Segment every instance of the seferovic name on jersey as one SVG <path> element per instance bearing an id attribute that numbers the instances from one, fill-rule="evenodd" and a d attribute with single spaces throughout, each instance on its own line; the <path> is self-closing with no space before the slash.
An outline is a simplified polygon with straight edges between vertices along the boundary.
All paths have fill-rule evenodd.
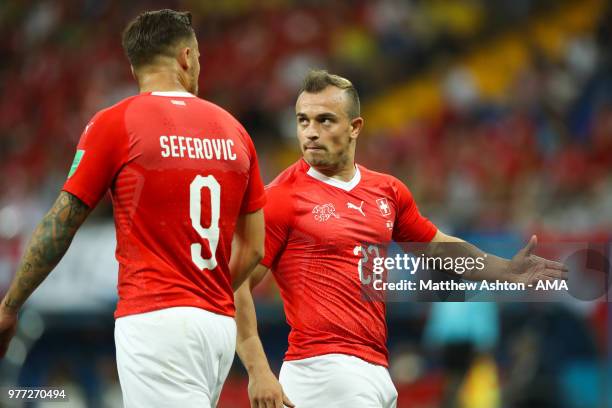
<path id="1" fill-rule="evenodd" d="M 170 135 L 171 136 L 162 135 L 159 139 L 161 151 L 161 156 L 165 158 L 184 158 L 210 160 L 236 160 L 237 156 L 233 150 L 234 141 L 230 139 L 213 138 L 211 139 L 202 139 L 193 137 Z"/>

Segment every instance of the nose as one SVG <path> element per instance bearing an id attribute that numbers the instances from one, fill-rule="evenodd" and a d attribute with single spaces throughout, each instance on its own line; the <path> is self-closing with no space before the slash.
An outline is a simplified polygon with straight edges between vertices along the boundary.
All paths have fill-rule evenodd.
<path id="1" fill-rule="evenodd" d="M 303 133 L 306 138 L 312 141 L 317 140 L 319 137 L 319 133 L 314 124 L 309 124 L 305 129 L 304 127 Z"/>

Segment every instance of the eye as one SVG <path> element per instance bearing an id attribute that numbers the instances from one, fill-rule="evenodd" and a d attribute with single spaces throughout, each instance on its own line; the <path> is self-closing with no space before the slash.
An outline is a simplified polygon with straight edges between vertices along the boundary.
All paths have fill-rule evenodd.
<path id="1" fill-rule="evenodd" d="M 299 124 L 303 126 L 307 126 L 309 121 L 308 120 L 307 118 L 303 117 L 299 117 L 297 118 L 298 124 Z"/>

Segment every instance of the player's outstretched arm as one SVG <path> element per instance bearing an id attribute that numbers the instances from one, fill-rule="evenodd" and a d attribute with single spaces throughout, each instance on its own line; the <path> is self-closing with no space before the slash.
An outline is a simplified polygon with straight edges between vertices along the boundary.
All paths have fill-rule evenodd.
<path id="1" fill-rule="evenodd" d="M 18 311 L 33 292 L 48 275 L 65 254 L 77 231 L 92 210 L 78 198 L 70 193 L 62 191 L 49 211 L 38 225 L 27 247 L 11 285 L 0 306 L 0 357 L 4 357 L 10 341 L 14 334 L 16 329 Z"/>
<path id="2" fill-rule="evenodd" d="M 229 264 L 229 267 L 232 279 L 232 284 L 234 291 L 238 289 L 247 278 L 253 269 L 263 258 L 264 254 L 265 232 L 265 225 L 263 211 L 261 209 L 254 212 L 241 215 L 237 220 L 232 245 L 232 253 Z"/>
<path id="3" fill-rule="evenodd" d="M 246 281 L 235 293 L 235 297 L 237 333 L 236 351 L 247 371 L 249 376 L 249 383 L 248 390 L 251 408 L 266 407 L 282 408 L 284 406 L 295 407 L 284 393 L 280 384 L 270 367 L 258 334 L 255 308 L 251 291 L 263 278 L 269 269 L 262 265 L 258 265 Z"/>
<path id="4" fill-rule="evenodd" d="M 535 248 L 537 244 L 537 238 L 534 234 L 523 249 L 522 249 L 510 260 L 487 253 L 485 268 L 481 270 L 475 269 L 465 273 L 463 277 L 469 280 L 505 280 L 511 282 L 520 282 L 528 284 L 535 284 L 539 281 L 550 280 L 568 280 L 568 268 L 561 263 L 542 258 L 533 254 Z M 429 256 L 458 258 L 465 257 L 477 258 L 483 256 L 484 252 L 472 244 L 455 237 L 445 234 L 438 230 L 427 250 Z"/>

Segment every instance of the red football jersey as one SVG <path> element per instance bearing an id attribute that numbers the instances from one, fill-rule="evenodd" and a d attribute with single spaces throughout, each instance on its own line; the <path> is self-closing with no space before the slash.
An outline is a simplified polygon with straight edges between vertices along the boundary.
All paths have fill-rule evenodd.
<path id="1" fill-rule="evenodd" d="M 363 243 L 385 244 L 393 240 L 399 242 L 429 242 L 438 229 L 420 214 L 410 192 L 404 184 L 392 176 L 371 171 L 359 165 L 352 181 L 344 182 L 327 177 L 309 166 L 304 160 L 300 160 L 278 176 L 267 188 L 268 202 L 264 209 L 266 221 L 266 254 L 262 263 L 271 269 L 279 286 L 284 303 L 286 317 L 291 329 L 286 361 L 333 353 L 353 355 L 373 363 L 388 366 L 388 355 L 386 346 L 387 330 L 385 316 L 385 304 L 383 300 L 368 300 L 364 297 L 359 262 L 363 255 Z"/>
<path id="2" fill-rule="evenodd" d="M 152 92 L 134 96 L 96 114 L 83 132 L 69 177 L 63 188 L 93 208 L 109 188 L 112 196 L 117 238 L 116 255 L 119 265 L 117 317 L 177 306 L 191 306 L 230 316 L 234 314 L 233 291 L 228 267 L 235 224 L 239 214 L 256 211 L 264 206 L 265 196 L 254 145 L 244 128 L 229 113 L 217 106 L 185 92 Z"/>

